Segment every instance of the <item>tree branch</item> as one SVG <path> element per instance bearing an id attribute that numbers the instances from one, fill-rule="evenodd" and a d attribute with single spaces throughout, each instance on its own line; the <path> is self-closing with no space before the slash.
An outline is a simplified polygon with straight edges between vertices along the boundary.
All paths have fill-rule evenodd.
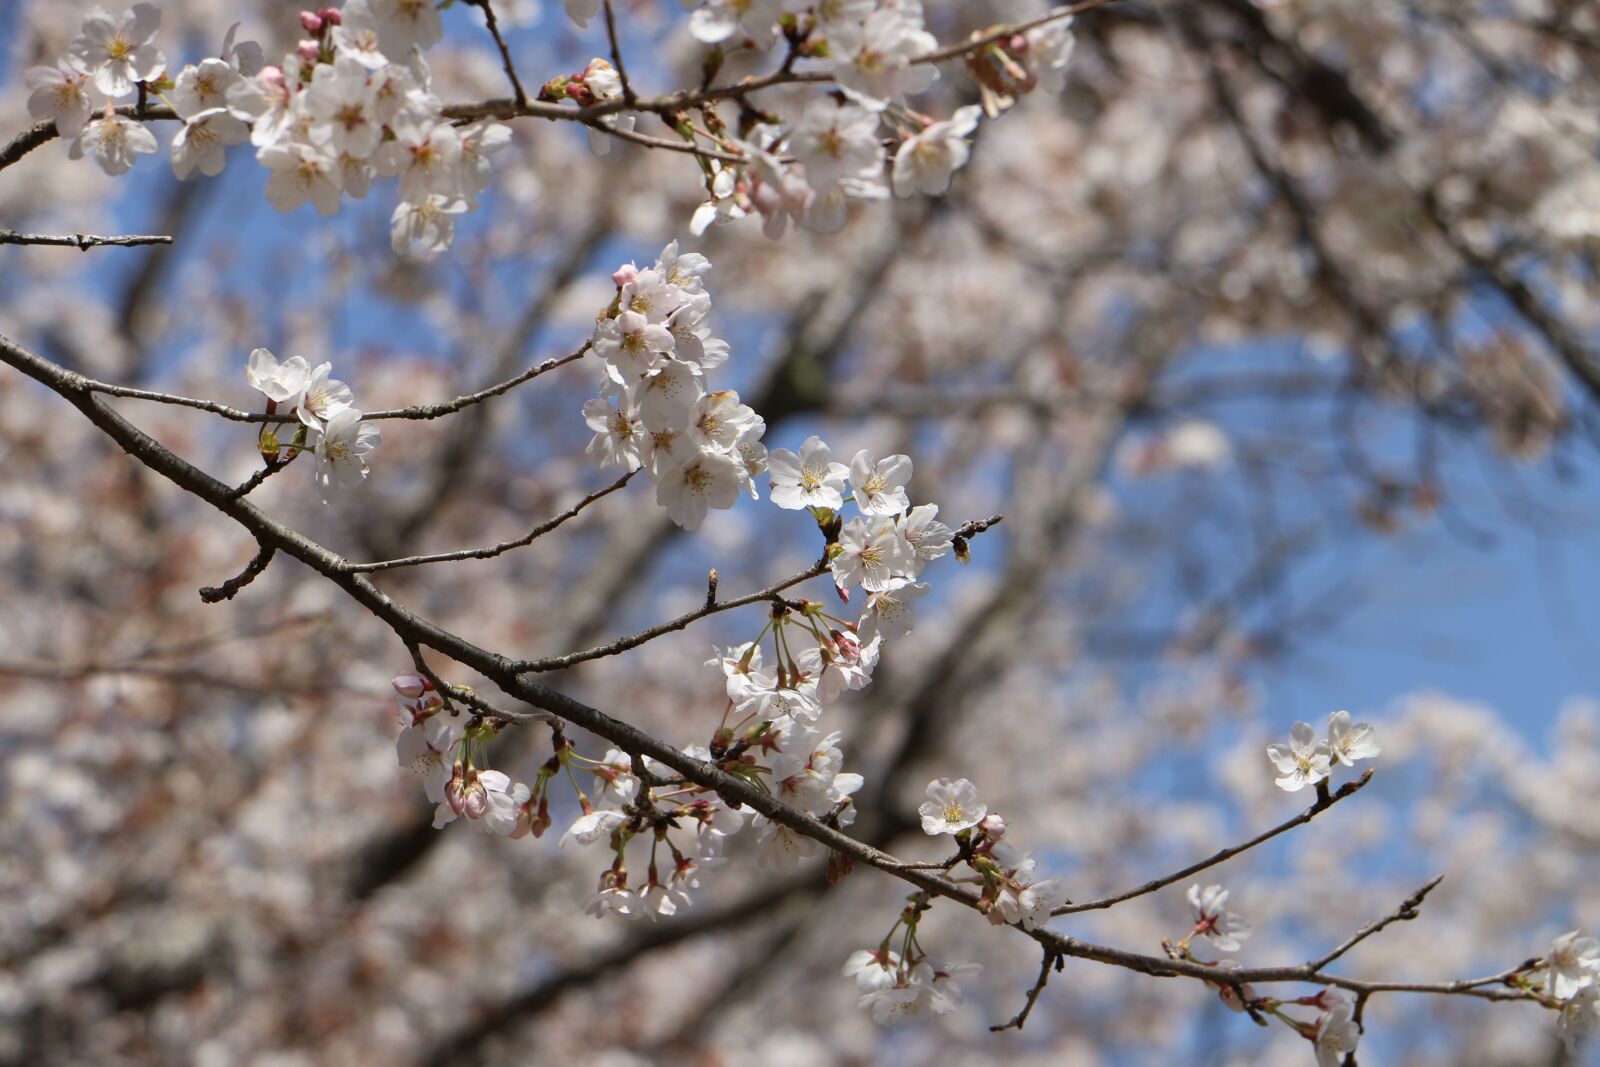
<path id="1" fill-rule="evenodd" d="M 365 576 L 344 572 L 341 556 L 272 519 L 248 501 L 233 497 L 228 486 L 187 462 L 127 421 L 74 374 L 0 336 L 0 360 L 57 392 L 138 461 L 239 523 L 261 542 L 271 544 L 317 570 L 392 629 L 419 660 L 423 645 L 439 651 L 486 677 L 510 695 L 533 706 L 534 712 L 506 712 L 470 698 L 474 705 L 508 723 L 562 718 L 632 753 L 648 755 L 737 808 L 749 808 L 856 861 L 894 875 L 917 888 L 977 910 L 981 905 L 978 889 L 921 871 L 774 797 L 746 779 L 730 774 L 711 762 L 692 757 L 628 723 L 526 677 L 508 658 L 488 651 L 416 615 L 373 586 Z M 1082 941 L 1041 927 L 1024 933 L 1058 955 L 1087 959 L 1158 977 L 1178 976 L 1233 985 L 1298 982 L 1335 987 L 1356 993 L 1405 992 L 1468 996 L 1489 1000 L 1529 1000 L 1540 996 L 1528 990 L 1487 988 L 1508 981 L 1520 968 L 1483 978 L 1437 983 L 1358 981 L 1313 970 L 1310 964 L 1225 971 L 1184 959 L 1160 958 Z M 462 695 L 458 687 L 445 687 L 440 691 Z"/>
<path id="2" fill-rule="evenodd" d="M 1353 795 L 1370 781 L 1373 772 L 1369 769 L 1358 779 L 1345 783 L 1338 791 L 1318 800 L 1298 815 L 1241 844 L 1220 850 L 1213 855 L 1166 876 L 1155 879 L 1122 893 L 1081 903 L 1070 903 L 1054 908 L 1052 915 L 1057 916 L 1110 908 L 1116 905 L 1159 890 L 1226 861 L 1294 828 L 1307 823 L 1339 801 Z"/>
<path id="3" fill-rule="evenodd" d="M 84 234 L 58 235 L 23 233 L 0 227 L 0 245 L 7 244 L 72 247 L 86 251 L 91 248 L 105 246 L 129 247 L 172 243 L 173 237 L 166 235 L 147 235 L 101 236 Z"/>
<path id="4" fill-rule="evenodd" d="M 345 568 L 347 573 L 366 573 L 434 563 L 474 559 L 488 559 L 527 545 L 557 528 L 596 501 L 624 487 L 639 472 L 635 470 L 624 475 L 608 486 L 590 493 L 564 512 L 536 526 L 525 536 L 486 547 L 427 555 L 418 555 L 376 562 L 348 564 Z"/>
<path id="5" fill-rule="evenodd" d="M 200 598 L 207 604 L 215 604 L 232 598 L 265 571 L 276 551 L 276 547 L 268 542 L 261 542 L 257 552 L 239 575 L 226 581 L 217 587 L 202 587 L 199 591 Z"/>

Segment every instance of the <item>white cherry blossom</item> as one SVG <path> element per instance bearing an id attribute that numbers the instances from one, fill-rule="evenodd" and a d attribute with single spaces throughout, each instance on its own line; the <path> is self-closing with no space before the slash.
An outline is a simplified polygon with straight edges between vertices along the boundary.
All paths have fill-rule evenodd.
<path id="1" fill-rule="evenodd" d="M 957 779 L 941 778 L 930 782 L 926 790 L 927 799 L 918 808 L 924 833 L 929 835 L 954 834 L 977 825 L 988 813 L 987 807 L 980 799 L 973 783 L 965 778 Z"/>
<path id="2" fill-rule="evenodd" d="M 242 81 L 241 72 L 225 59 L 208 58 L 195 65 L 186 66 L 178 75 L 173 88 L 167 95 L 174 109 L 183 119 L 191 119 L 203 111 L 228 107 L 228 94 L 232 87 Z"/>
<path id="3" fill-rule="evenodd" d="M 738 462 L 723 454 L 701 452 L 691 461 L 662 474 L 657 487 L 657 503 L 666 508 L 670 518 L 685 530 L 697 529 L 703 521 L 709 508 L 725 509 L 732 507 L 742 490 L 743 470 Z"/>
<path id="4" fill-rule="evenodd" d="M 1356 1051 L 1361 1035 L 1360 1025 L 1353 1020 L 1353 1008 L 1349 1003 L 1339 1002 L 1318 1020 L 1315 1042 L 1315 1049 L 1318 1067 L 1342 1067 L 1347 1055 Z"/>
<path id="5" fill-rule="evenodd" d="M 221 174 L 226 162 L 226 147 L 242 144 L 249 138 L 249 128 L 224 107 L 214 107 L 190 116 L 174 137 L 171 150 L 174 173 L 180 179 L 187 179 L 196 170 L 209 178 Z"/>
<path id="6" fill-rule="evenodd" d="M 27 86 L 32 91 L 28 101 L 29 114 L 38 121 L 54 121 L 60 134 L 64 137 L 75 138 L 81 132 L 92 111 L 92 103 L 87 94 L 89 76 L 79 69 L 69 60 L 63 60 L 56 66 L 41 66 L 28 69 L 23 77 Z"/>
<path id="7" fill-rule="evenodd" d="M 108 114 L 91 121 L 81 129 L 69 149 L 69 158 L 78 159 L 86 153 L 92 156 L 108 176 L 122 175 L 132 168 L 136 155 L 154 153 L 158 146 L 155 136 L 143 125 L 122 115 Z"/>
<path id="8" fill-rule="evenodd" d="M 1292 792 L 1326 779 L 1331 772 L 1329 744 L 1317 738 L 1313 729 L 1308 723 L 1298 722 L 1292 727 L 1290 745 L 1275 743 L 1267 747 L 1267 755 L 1281 774 L 1274 782 L 1282 789 Z"/>
<path id="9" fill-rule="evenodd" d="M 1356 760 L 1375 758 L 1380 752 L 1372 726 L 1367 723 L 1352 724 L 1350 713 L 1344 709 L 1331 713 L 1329 722 L 1328 747 L 1331 758 L 1346 766 L 1352 766 Z"/>
<path id="10" fill-rule="evenodd" d="M 382 433 L 376 423 L 362 421 L 362 413 L 357 409 L 346 407 L 333 414 L 324 425 L 311 425 L 308 431 L 308 442 L 316 457 L 315 480 L 324 501 L 331 503 L 338 489 L 358 486 L 370 474 L 366 458 L 378 447 Z"/>
<path id="11" fill-rule="evenodd" d="M 782 508 L 793 510 L 817 507 L 837 510 L 843 506 L 843 488 L 850 473 L 849 468 L 832 460 L 831 450 L 818 436 L 810 436 L 802 445 L 798 455 L 787 449 L 775 449 L 768 455 L 768 472 L 772 502 Z"/>
<path id="12" fill-rule="evenodd" d="M 280 405 L 298 405 L 310 380 L 310 367 L 303 357 L 293 356 L 281 362 L 266 348 L 255 348 L 247 360 L 246 374 L 249 385 Z"/>
<path id="13" fill-rule="evenodd" d="M 936 122 L 904 141 L 896 153 L 893 168 L 893 185 L 896 196 L 904 198 L 919 192 L 928 195 L 942 195 L 948 190 L 954 172 L 964 166 L 969 159 L 971 147 L 966 139 L 976 128 L 983 109 L 977 105 L 969 105 L 958 109 L 948 121 Z"/>
<path id="14" fill-rule="evenodd" d="M 892 455 L 882 460 L 875 460 L 867 450 L 861 450 L 853 458 L 849 467 L 851 484 L 854 490 L 855 503 L 864 515 L 897 515 L 910 508 L 905 487 L 912 475 L 913 466 L 910 458 L 902 454 Z"/>
<path id="15" fill-rule="evenodd" d="M 165 68 L 165 56 L 152 44 L 160 27 L 161 11 L 150 3 L 137 3 L 118 20 L 103 6 L 95 5 L 84 19 L 81 33 L 70 45 L 70 55 L 92 78 L 97 88 L 108 97 L 119 98 L 134 92 L 137 83 L 152 81 Z"/>
<path id="16" fill-rule="evenodd" d="M 1203 936 L 1219 951 L 1234 952 L 1241 948 L 1241 942 L 1249 937 L 1252 930 L 1250 921 L 1224 908 L 1230 892 L 1219 885 L 1210 885 L 1203 888 L 1197 883 L 1189 888 L 1187 896 L 1195 914 L 1195 928 L 1193 936 Z"/>

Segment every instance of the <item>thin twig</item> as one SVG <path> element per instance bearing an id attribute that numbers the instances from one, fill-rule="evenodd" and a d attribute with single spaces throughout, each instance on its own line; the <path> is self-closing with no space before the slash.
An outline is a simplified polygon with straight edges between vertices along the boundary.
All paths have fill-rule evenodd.
<path id="1" fill-rule="evenodd" d="M 624 487 L 639 472 L 635 470 L 624 475 L 608 486 L 590 493 L 564 512 L 536 526 L 527 534 L 519 538 L 484 547 L 427 555 L 416 555 L 382 561 L 350 564 L 345 569 L 347 573 L 367 573 L 435 563 L 475 559 L 489 559 L 530 544 L 577 515 L 594 502 Z"/>
<path id="2" fill-rule="evenodd" d="M 613 7 L 611 0 L 604 0 L 603 9 L 613 65 L 619 76 L 624 101 L 631 107 L 637 102 L 637 97 L 633 89 L 623 60 Z"/>
<path id="3" fill-rule="evenodd" d="M 129 247 L 173 243 L 173 237 L 166 235 L 144 235 L 102 236 L 83 234 L 62 235 L 22 233 L 0 227 L 0 244 L 72 247 L 86 251 L 91 248 L 105 246 Z"/>
<path id="4" fill-rule="evenodd" d="M 826 560 L 820 560 L 804 571 L 759 591 L 730 600 L 707 604 L 667 622 L 583 651 L 536 660 L 517 661 L 511 666 L 517 674 L 539 673 L 564 669 L 586 661 L 619 654 L 667 634 L 684 629 L 696 621 L 713 614 L 777 598 L 785 590 L 821 575 L 829 568 Z"/>
<path id="5" fill-rule="evenodd" d="M 1363 941 L 1396 922 L 1413 920 L 1418 916 L 1420 907 L 1427 895 L 1442 881 L 1443 874 L 1434 878 L 1416 890 L 1395 911 L 1381 919 L 1367 923 L 1355 934 L 1343 943 L 1325 955 L 1307 964 L 1310 971 L 1319 972 Z"/>
<path id="6" fill-rule="evenodd" d="M 365 420 L 432 420 L 501 395 L 549 371 L 581 358 L 590 349 L 590 342 L 585 342 L 580 348 L 567 355 L 546 360 L 507 380 L 474 393 L 459 396 L 452 400 L 395 409 L 386 409 L 364 413 Z M 213 401 L 157 391 L 139 389 L 83 378 L 83 386 L 92 392 L 125 399 L 135 399 L 204 411 L 231 421 L 254 423 L 292 423 L 299 420 L 294 412 L 268 414 L 246 411 Z"/>
<path id="7" fill-rule="evenodd" d="M 1245 852 L 1289 830 L 1307 823 L 1334 804 L 1362 789 L 1372 777 L 1372 771 L 1368 770 L 1358 779 L 1347 783 L 1325 800 L 1321 799 L 1293 818 L 1272 828 L 1241 844 L 1223 849 L 1209 857 L 1166 876 L 1152 880 L 1126 892 L 1085 902 L 1066 904 L 1053 909 L 1052 914 L 1056 916 L 1105 909 L 1150 893 L 1187 878 Z"/>
<path id="8" fill-rule="evenodd" d="M 501 56 L 503 68 L 512 86 L 515 99 L 519 105 L 527 105 L 527 96 L 515 69 L 507 44 L 502 35 L 490 0 L 470 0 L 481 8 L 485 15 L 488 30 L 493 38 Z"/>
<path id="9" fill-rule="evenodd" d="M 1013 1028 L 1021 1030 L 1048 982 L 1052 969 L 1057 972 L 1064 970 L 1064 957 L 1047 947 L 1042 950 L 1041 966 L 1038 977 L 1032 988 L 1028 991 L 1024 1005 L 1018 1013 L 1005 1023 L 991 1026 L 990 1032 L 1000 1032 Z"/>
<path id="10" fill-rule="evenodd" d="M 276 552 L 276 546 L 267 541 L 261 541 L 258 550 L 240 574 L 216 587 L 202 587 L 198 594 L 204 603 L 213 604 L 230 599 L 264 572 Z"/>

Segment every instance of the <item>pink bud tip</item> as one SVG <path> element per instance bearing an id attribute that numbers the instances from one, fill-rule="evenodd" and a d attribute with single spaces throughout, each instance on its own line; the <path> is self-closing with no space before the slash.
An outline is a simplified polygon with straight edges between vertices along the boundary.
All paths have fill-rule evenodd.
<path id="1" fill-rule="evenodd" d="M 399 695 L 414 700 L 419 698 L 426 692 L 432 689 L 431 683 L 426 679 L 414 673 L 403 673 L 394 677 L 391 682 L 392 686 Z"/>
<path id="2" fill-rule="evenodd" d="M 337 26 L 342 24 L 342 15 L 339 9 L 329 7 L 321 9 L 317 11 L 317 15 L 325 25 L 332 26 Z"/>
<path id="3" fill-rule="evenodd" d="M 633 282 L 637 277 L 640 269 L 633 263 L 629 263 L 618 269 L 612 276 L 615 284 L 620 288 Z"/>
<path id="4" fill-rule="evenodd" d="M 318 13 L 311 11 L 302 11 L 299 15 L 300 24 L 307 34 L 321 34 L 325 22 Z"/>
<path id="5" fill-rule="evenodd" d="M 849 594 L 848 590 L 841 586 L 836 585 L 836 592 L 840 600 L 845 603 L 849 603 Z"/>
<path id="6" fill-rule="evenodd" d="M 321 47 L 317 40 L 301 40 L 297 45 L 295 50 L 297 55 L 306 62 L 314 62 L 319 58 Z"/>
<path id="7" fill-rule="evenodd" d="M 282 70 L 278 66 L 266 65 L 258 72 L 257 77 L 261 82 L 282 87 L 285 83 L 285 77 Z"/>

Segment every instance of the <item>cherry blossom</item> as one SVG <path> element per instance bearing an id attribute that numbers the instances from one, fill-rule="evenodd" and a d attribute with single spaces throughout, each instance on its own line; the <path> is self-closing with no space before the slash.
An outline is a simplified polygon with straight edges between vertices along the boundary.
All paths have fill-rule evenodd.
<path id="1" fill-rule="evenodd" d="M 28 101 L 29 114 L 38 121 L 54 121 L 62 136 L 76 138 L 83 128 L 94 108 L 86 92 L 89 76 L 74 65 L 72 61 L 66 59 L 55 66 L 41 66 L 28 69 L 25 74 L 25 83 L 32 92 Z"/>
<path id="2" fill-rule="evenodd" d="M 184 119 L 191 119 L 205 111 L 228 107 L 228 92 L 243 79 L 240 71 L 225 59 L 207 58 L 198 64 L 186 66 L 180 71 L 168 96 L 175 111 Z"/>
<path id="3" fill-rule="evenodd" d="M 246 374 L 249 385 L 277 404 L 289 406 L 298 405 L 310 381 L 310 367 L 303 357 L 293 356 L 281 362 L 266 348 L 257 348 L 251 351 L 247 364 Z"/>
<path id="4" fill-rule="evenodd" d="M 976 788 L 970 780 L 941 778 L 929 783 L 926 792 L 927 798 L 918 809 L 924 833 L 931 835 L 955 834 L 977 825 L 988 814 L 988 808 L 979 798 Z"/>
<path id="5" fill-rule="evenodd" d="M 136 83 L 152 81 L 165 67 L 165 56 L 152 44 L 160 28 L 161 12 L 151 3 L 137 3 L 117 21 L 104 6 L 95 6 L 84 19 L 82 32 L 70 45 L 71 56 L 92 78 L 96 87 L 107 96 L 117 98 L 134 92 Z"/>
<path id="6" fill-rule="evenodd" d="M 1381 752 L 1375 740 L 1372 726 L 1367 723 L 1351 724 L 1351 714 L 1343 709 L 1330 714 L 1328 741 L 1329 754 L 1336 761 L 1346 766 L 1353 766 L 1356 760 L 1375 758 Z"/>
<path id="7" fill-rule="evenodd" d="M 817 436 L 810 436 L 802 445 L 798 455 L 787 449 L 775 449 L 768 455 L 768 471 L 772 502 L 782 508 L 796 510 L 812 507 L 835 509 L 843 507 L 843 489 L 851 470 L 843 464 L 834 462 L 828 446 Z"/>
<path id="8" fill-rule="evenodd" d="M 896 153 L 893 168 L 893 185 L 896 196 L 904 198 L 919 192 L 929 195 L 942 195 L 948 190 L 954 172 L 964 166 L 969 159 L 971 147 L 966 139 L 977 127 L 982 111 L 978 105 L 970 105 L 957 110 L 949 120 L 934 123 L 904 141 Z"/>
<path id="9" fill-rule="evenodd" d="M 1192 936 L 1203 936 L 1219 951 L 1234 952 L 1241 948 L 1241 942 L 1249 937 L 1252 929 L 1250 921 L 1224 908 L 1230 892 L 1219 885 L 1210 885 L 1203 888 L 1197 883 L 1189 888 L 1187 897 L 1195 913 L 1195 928 Z"/>
<path id="10" fill-rule="evenodd" d="M 342 381 L 331 378 L 331 362 L 324 361 L 310 371 L 303 396 L 296 405 L 296 415 L 308 428 L 326 424 L 335 416 L 353 405 L 354 397 L 350 387 Z"/>
<path id="11" fill-rule="evenodd" d="M 1582 988 L 1595 984 L 1600 978 L 1600 944 L 1594 937 L 1581 937 L 1578 930 L 1572 930 L 1555 939 L 1547 957 L 1545 991 L 1549 996 L 1562 1000 L 1572 997 Z"/>
<path id="12" fill-rule="evenodd" d="M 172 163 L 175 175 L 180 179 L 186 179 L 196 170 L 209 178 L 221 173 L 226 163 L 225 150 L 228 146 L 242 144 L 248 139 L 249 131 L 245 124 L 223 107 L 216 107 L 196 113 L 189 117 L 172 141 Z"/>
<path id="13" fill-rule="evenodd" d="M 845 590 L 858 583 L 869 592 L 888 591 L 897 577 L 902 577 L 912 564 L 914 557 L 892 519 L 887 516 L 876 516 L 870 521 L 858 517 L 845 524 L 839 536 L 839 551 L 830 559 L 830 567 L 839 586 Z"/>
<path id="14" fill-rule="evenodd" d="M 346 406 L 332 414 L 325 424 L 310 426 L 308 439 L 316 459 L 315 479 L 324 501 L 331 504 L 337 489 L 358 486 L 369 474 L 367 458 L 379 444 L 381 431 L 376 423 L 362 421 L 362 412 Z"/>
<path id="15" fill-rule="evenodd" d="M 1331 771 L 1329 746 L 1327 742 L 1316 738 L 1314 730 L 1308 723 L 1298 722 L 1292 728 L 1290 745 L 1272 744 L 1267 747 L 1267 754 L 1281 774 L 1274 782 L 1282 789 L 1293 792 L 1326 779 Z"/>
<path id="16" fill-rule="evenodd" d="M 1340 1067 L 1345 1061 L 1345 1056 L 1356 1051 L 1361 1035 L 1360 1025 L 1353 1020 L 1353 1008 L 1349 1003 L 1339 1002 L 1318 1020 L 1315 1041 L 1316 1056 L 1319 1067 Z"/>
<path id="17" fill-rule="evenodd" d="M 724 509 L 732 507 L 743 487 L 744 471 L 740 464 L 724 454 L 701 452 L 694 459 L 663 474 L 657 486 L 657 503 L 666 509 L 670 518 L 683 528 L 691 530 L 698 528 L 705 518 L 708 508 Z"/>
<path id="18" fill-rule="evenodd" d="M 125 173 L 132 168 L 136 155 L 152 153 L 157 150 L 157 141 L 149 130 L 134 120 L 115 114 L 106 114 L 89 122 L 79 132 L 69 149 L 69 158 L 81 158 L 85 153 L 90 154 L 106 173 L 113 176 Z"/>
<path id="19" fill-rule="evenodd" d="M 882 460 L 875 460 L 865 449 L 853 456 L 849 469 L 856 504 L 861 512 L 868 515 L 893 515 L 902 513 L 910 507 L 905 488 L 912 474 L 912 460 L 903 454 L 892 455 Z"/>

